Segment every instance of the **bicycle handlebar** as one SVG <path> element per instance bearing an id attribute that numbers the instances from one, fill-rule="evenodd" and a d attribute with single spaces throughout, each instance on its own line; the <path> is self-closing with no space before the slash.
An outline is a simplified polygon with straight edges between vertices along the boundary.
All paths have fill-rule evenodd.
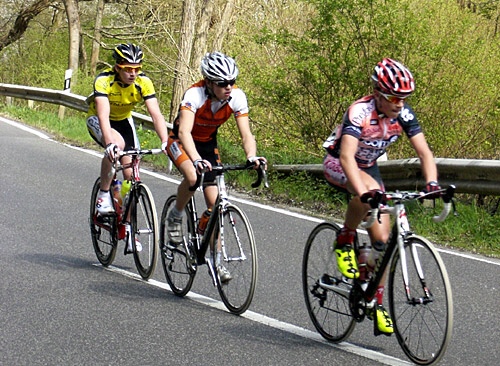
<path id="1" fill-rule="evenodd" d="M 212 170 L 218 175 L 220 175 L 227 171 L 246 170 L 253 170 L 253 164 L 237 165 L 233 165 L 227 164 L 225 165 L 212 166 Z M 260 166 L 256 169 L 257 173 L 257 177 L 256 181 L 251 184 L 252 188 L 256 188 L 260 186 L 264 181 L 264 185 L 267 189 L 269 186 L 267 178 L 266 166 L 266 162 L 260 160 Z M 196 183 L 188 189 L 191 191 L 195 191 L 199 187 L 203 185 L 204 179 L 204 174 L 208 171 L 206 168 L 202 170 L 201 174 L 198 174 Z"/>
<path id="2" fill-rule="evenodd" d="M 451 211 L 453 204 L 453 199 L 456 187 L 453 185 L 435 192 L 426 193 L 420 192 L 387 192 L 379 191 L 375 196 L 375 197 L 368 202 L 371 208 L 371 215 L 369 216 L 367 221 L 362 223 L 361 227 L 365 229 L 369 228 L 374 224 L 375 220 L 379 220 L 381 211 L 380 204 L 387 201 L 394 201 L 398 203 L 414 200 L 423 200 L 426 196 L 439 194 L 444 203 L 444 206 L 440 214 L 432 217 L 434 222 L 443 222 L 447 217 Z"/>
<path id="3" fill-rule="evenodd" d="M 133 149 L 125 151 L 120 151 L 118 155 L 119 155 L 119 157 L 131 155 L 141 155 L 139 156 L 146 155 L 155 155 L 160 154 L 163 150 L 156 148 L 152 149 Z"/>
<path id="4" fill-rule="evenodd" d="M 115 158 L 112 164 L 112 168 L 109 174 L 110 177 L 114 176 L 115 173 L 121 169 L 123 169 L 120 162 L 120 158 L 124 156 L 139 155 L 137 156 L 150 155 L 154 155 L 162 153 L 162 150 L 158 148 L 148 149 L 142 149 L 138 148 L 140 149 L 134 149 L 123 151 L 119 151 L 119 152 L 115 150 Z"/>

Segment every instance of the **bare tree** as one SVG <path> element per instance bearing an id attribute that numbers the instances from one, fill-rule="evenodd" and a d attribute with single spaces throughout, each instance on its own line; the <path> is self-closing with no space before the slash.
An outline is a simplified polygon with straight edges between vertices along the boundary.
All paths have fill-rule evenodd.
<path id="1" fill-rule="evenodd" d="M 170 122 L 173 122 L 176 114 L 178 105 L 180 102 L 184 91 L 190 82 L 189 76 L 189 67 L 193 42 L 193 38 L 196 21 L 196 0 L 184 0 L 183 5 L 181 25 L 178 57 L 175 65 L 173 90 L 170 109 Z"/>
<path id="2" fill-rule="evenodd" d="M 9 45 L 20 39 L 28 27 L 30 21 L 34 18 L 39 14 L 48 8 L 52 5 L 58 2 L 54 0 L 38 0 L 29 6 L 21 10 L 18 15 L 16 19 L 12 28 L 4 35 L 0 36 L 0 51 Z"/>
<path id="3" fill-rule="evenodd" d="M 90 66 L 90 71 L 92 75 L 96 75 L 97 62 L 99 58 L 100 45 L 101 37 L 101 31 L 102 19 L 104 11 L 104 0 L 97 0 L 97 8 L 95 21 L 94 32 L 94 38 L 92 42 L 92 50 Z"/>
<path id="4" fill-rule="evenodd" d="M 233 11 L 234 7 L 234 0 L 227 0 L 221 19 L 217 27 L 213 45 L 213 51 L 221 51 L 224 39 L 230 24 Z"/>
<path id="5" fill-rule="evenodd" d="M 201 59 L 206 51 L 207 47 L 207 37 L 211 19 L 214 7 L 214 0 L 202 0 L 201 12 L 199 21 L 198 22 L 198 27 L 194 45 L 193 49 L 193 53 L 191 59 L 191 67 L 193 70 L 198 68 Z"/>

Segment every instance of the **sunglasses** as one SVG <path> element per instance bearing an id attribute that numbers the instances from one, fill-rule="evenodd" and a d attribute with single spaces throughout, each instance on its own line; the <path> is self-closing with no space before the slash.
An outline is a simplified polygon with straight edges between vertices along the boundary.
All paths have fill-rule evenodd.
<path id="1" fill-rule="evenodd" d="M 142 68 L 141 66 L 131 66 L 119 65 L 120 64 L 116 65 L 122 70 L 128 73 L 137 72 L 137 73 L 141 72 Z"/>
<path id="2" fill-rule="evenodd" d="M 378 91 L 380 95 L 381 95 L 389 102 L 393 104 L 398 104 L 406 99 L 406 97 L 399 97 L 392 95 L 383 93 L 380 91 Z"/>
<path id="3" fill-rule="evenodd" d="M 224 88 L 230 85 L 231 86 L 233 86 L 235 84 L 236 80 L 234 78 L 233 80 L 225 81 L 221 81 L 215 82 L 216 85 L 220 87 Z"/>

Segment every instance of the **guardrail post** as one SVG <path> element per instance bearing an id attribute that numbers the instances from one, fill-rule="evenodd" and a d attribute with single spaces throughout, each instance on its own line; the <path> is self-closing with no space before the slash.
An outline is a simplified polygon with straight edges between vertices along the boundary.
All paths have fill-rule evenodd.
<path id="1" fill-rule="evenodd" d="M 67 69 L 65 72 L 65 78 L 63 90 L 66 93 L 70 93 L 70 91 L 71 79 L 73 70 L 71 69 Z M 64 117 L 65 111 L 65 107 L 61 105 L 59 108 L 58 117 L 61 121 Z"/>

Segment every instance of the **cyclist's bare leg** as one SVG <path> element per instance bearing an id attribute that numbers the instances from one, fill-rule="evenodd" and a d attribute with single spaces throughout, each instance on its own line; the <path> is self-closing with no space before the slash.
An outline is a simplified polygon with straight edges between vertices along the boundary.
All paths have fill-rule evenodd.
<path id="1" fill-rule="evenodd" d="M 189 188 L 196 184 L 197 178 L 196 171 L 191 160 L 184 160 L 178 167 L 184 178 L 178 187 L 175 207 L 179 212 L 183 212 L 186 205 L 191 198 L 195 194 Z"/>
<path id="2" fill-rule="evenodd" d="M 361 202 L 360 197 L 356 195 L 350 200 L 345 217 L 345 226 L 351 229 L 356 229 L 361 222 L 365 217 L 369 210 L 369 206 Z M 380 184 L 371 176 L 360 169 L 359 173 L 367 191 L 374 189 L 381 189 Z M 347 182 L 347 188 L 351 193 L 356 194 L 350 182 Z"/>
<path id="3" fill-rule="evenodd" d="M 108 157 L 104 156 L 101 163 L 101 190 L 108 191 L 110 188 L 113 177 L 110 175 L 112 164 Z M 119 132 L 113 129 L 111 129 L 113 136 L 113 140 L 120 150 L 124 150 L 125 143 L 123 138 Z M 103 146 L 107 146 L 104 143 L 103 141 Z"/>
<path id="4" fill-rule="evenodd" d="M 218 193 L 218 190 L 216 185 L 206 185 L 204 188 L 204 195 L 205 201 L 207 208 L 209 208 L 213 207 L 216 201 Z M 217 250 L 220 251 L 221 249 L 220 244 L 220 240 L 218 240 L 218 245 Z M 212 237 L 211 242 L 211 249 L 213 252 L 213 244 L 214 242 Z"/>

